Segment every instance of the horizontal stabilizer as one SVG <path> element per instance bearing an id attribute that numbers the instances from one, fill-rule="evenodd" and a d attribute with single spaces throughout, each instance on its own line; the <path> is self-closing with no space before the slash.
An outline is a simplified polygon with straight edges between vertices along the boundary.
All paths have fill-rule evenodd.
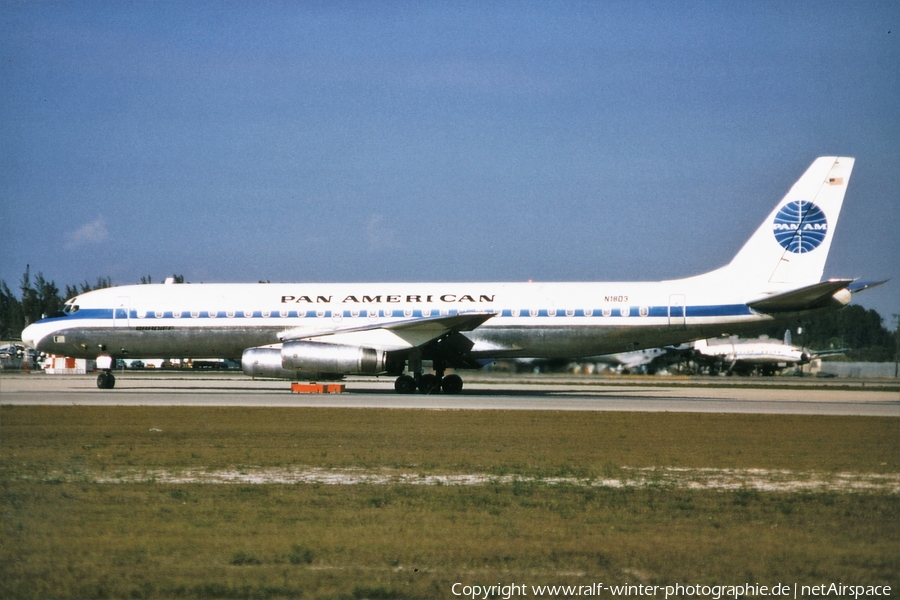
<path id="1" fill-rule="evenodd" d="M 833 295 L 840 290 L 848 288 L 855 280 L 847 279 L 832 279 L 786 292 L 777 294 L 758 300 L 746 303 L 749 307 L 760 312 L 769 313 L 791 312 L 814 309 L 828 305 Z"/>
<path id="2" fill-rule="evenodd" d="M 855 293 L 881 285 L 887 282 L 889 280 L 873 281 L 861 281 L 857 280 L 850 284 L 847 288 L 851 293 Z"/>

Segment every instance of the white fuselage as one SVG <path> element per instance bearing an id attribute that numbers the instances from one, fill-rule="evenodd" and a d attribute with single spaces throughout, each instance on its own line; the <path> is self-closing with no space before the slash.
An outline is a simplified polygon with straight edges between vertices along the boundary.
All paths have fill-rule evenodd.
<path id="1" fill-rule="evenodd" d="M 725 362 L 740 362 L 757 365 L 776 365 L 781 366 L 794 365 L 808 362 L 809 356 L 802 348 L 775 341 L 764 341 L 742 340 L 734 342 L 716 342 L 700 345 L 695 345 L 695 349 L 705 356 L 712 358 L 719 358 Z"/>
<path id="2" fill-rule="evenodd" d="M 27 342 L 45 353 L 91 358 L 107 354 L 115 358 L 238 357 L 248 347 L 279 343 L 287 332 L 297 337 L 443 315 L 492 312 L 492 317 L 465 336 L 474 342 L 473 357 L 578 357 L 647 348 L 742 331 L 772 323 L 772 317 L 754 312 L 733 294 L 713 289 L 695 278 L 652 283 L 426 283 L 294 284 L 183 284 L 126 286 L 93 291 L 69 300 L 66 316 L 44 320 L 27 328 Z"/>

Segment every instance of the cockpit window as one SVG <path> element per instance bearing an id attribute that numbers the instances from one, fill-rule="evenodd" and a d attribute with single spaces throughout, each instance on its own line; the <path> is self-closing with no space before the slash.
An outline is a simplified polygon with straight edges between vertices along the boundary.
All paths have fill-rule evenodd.
<path id="1" fill-rule="evenodd" d="M 73 298 L 65 303 L 63 308 L 63 312 L 67 315 L 71 315 L 75 313 L 80 309 L 79 305 L 75 303 L 78 298 Z"/>

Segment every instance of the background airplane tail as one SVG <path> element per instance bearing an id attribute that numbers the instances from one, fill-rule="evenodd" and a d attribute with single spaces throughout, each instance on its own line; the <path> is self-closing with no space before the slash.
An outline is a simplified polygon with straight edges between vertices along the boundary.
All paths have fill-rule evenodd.
<path id="1" fill-rule="evenodd" d="M 814 161 L 729 264 L 715 273 L 721 275 L 726 274 L 736 280 L 782 284 L 803 285 L 820 282 L 855 159 L 848 157 L 820 157 Z"/>

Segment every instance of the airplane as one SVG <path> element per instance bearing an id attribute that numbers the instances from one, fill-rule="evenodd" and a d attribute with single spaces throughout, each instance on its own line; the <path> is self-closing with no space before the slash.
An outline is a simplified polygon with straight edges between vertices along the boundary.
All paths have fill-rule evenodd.
<path id="1" fill-rule="evenodd" d="M 674 348 L 669 347 L 665 348 L 653 348 L 589 357 L 584 360 L 589 362 L 606 365 L 613 368 L 618 372 L 625 374 L 637 372 L 645 372 L 649 374 L 655 374 L 666 367 L 677 359 Z"/>
<path id="2" fill-rule="evenodd" d="M 38 366 L 38 353 L 34 350 L 15 343 L 12 343 L 7 345 L 0 347 L 0 370 L 9 370 L 36 369 Z"/>
<path id="3" fill-rule="evenodd" d="M 653 374 L 660 368 L 664 368 L 668 363 L 667 358 L 672 350 L 665 348 L 650 348 L 640 350 L 595 356 L 568 358 L 547 359 L 539 358 L 518 359 L 514 361 L 517 371 L 549 372 L 567 370 L 571 368 L 573 361 L 584 363 L 602 364 L 625 374 L 640 370 Z"/>
<path id="4" fill-rule="evenodd" d="M 791 330 L 787 329 L 782 342 L 764 337 L 753 340 L 743 340 L 731 338 L 727 340 L 699 340 L 692 343 L 695 362 L 707 365 L 711 374 L 717 374 L 723 370 L 728 374 L 750 375 L 756 373 L 766 376 L 772 376 L 778 371 L 789 367 L 807 364 L 818 357 L 845 353 L 849 348 L 812 351 L 806 348 L 792 345 Z"/>
<path id="5" fill-rule="evenodd" d="M 728 264 L 699 276 L 656 282 L 490 283 L 332 283 L 190 284 L 173 282 L 105 288 L 81 294 L 66 301 L 63 316 L 39 320 L 22 331 L 23 343 L 49 354 L 96 358 L 99 372 L 96 385 L 103 390 L 115 387 L 111 365 L 120 357 L 163 358 L 240 357 L 246 376 L 312 380 L 355 375 L 394 376 L 396 392 L 459 393 L 464 385 L 458 373 L 446 374 L 447 369 L 479 368 L 498 359 L 584 357 L 659 347 L 765 327 L 836 310 L 850 302 L 852 293 L 875 284 L 848 279 L 821 279 L 854 162 L 850 157 L 817 157 Z M 431 360 L 433 373 L 426 373 L 422 362 Z"/>

